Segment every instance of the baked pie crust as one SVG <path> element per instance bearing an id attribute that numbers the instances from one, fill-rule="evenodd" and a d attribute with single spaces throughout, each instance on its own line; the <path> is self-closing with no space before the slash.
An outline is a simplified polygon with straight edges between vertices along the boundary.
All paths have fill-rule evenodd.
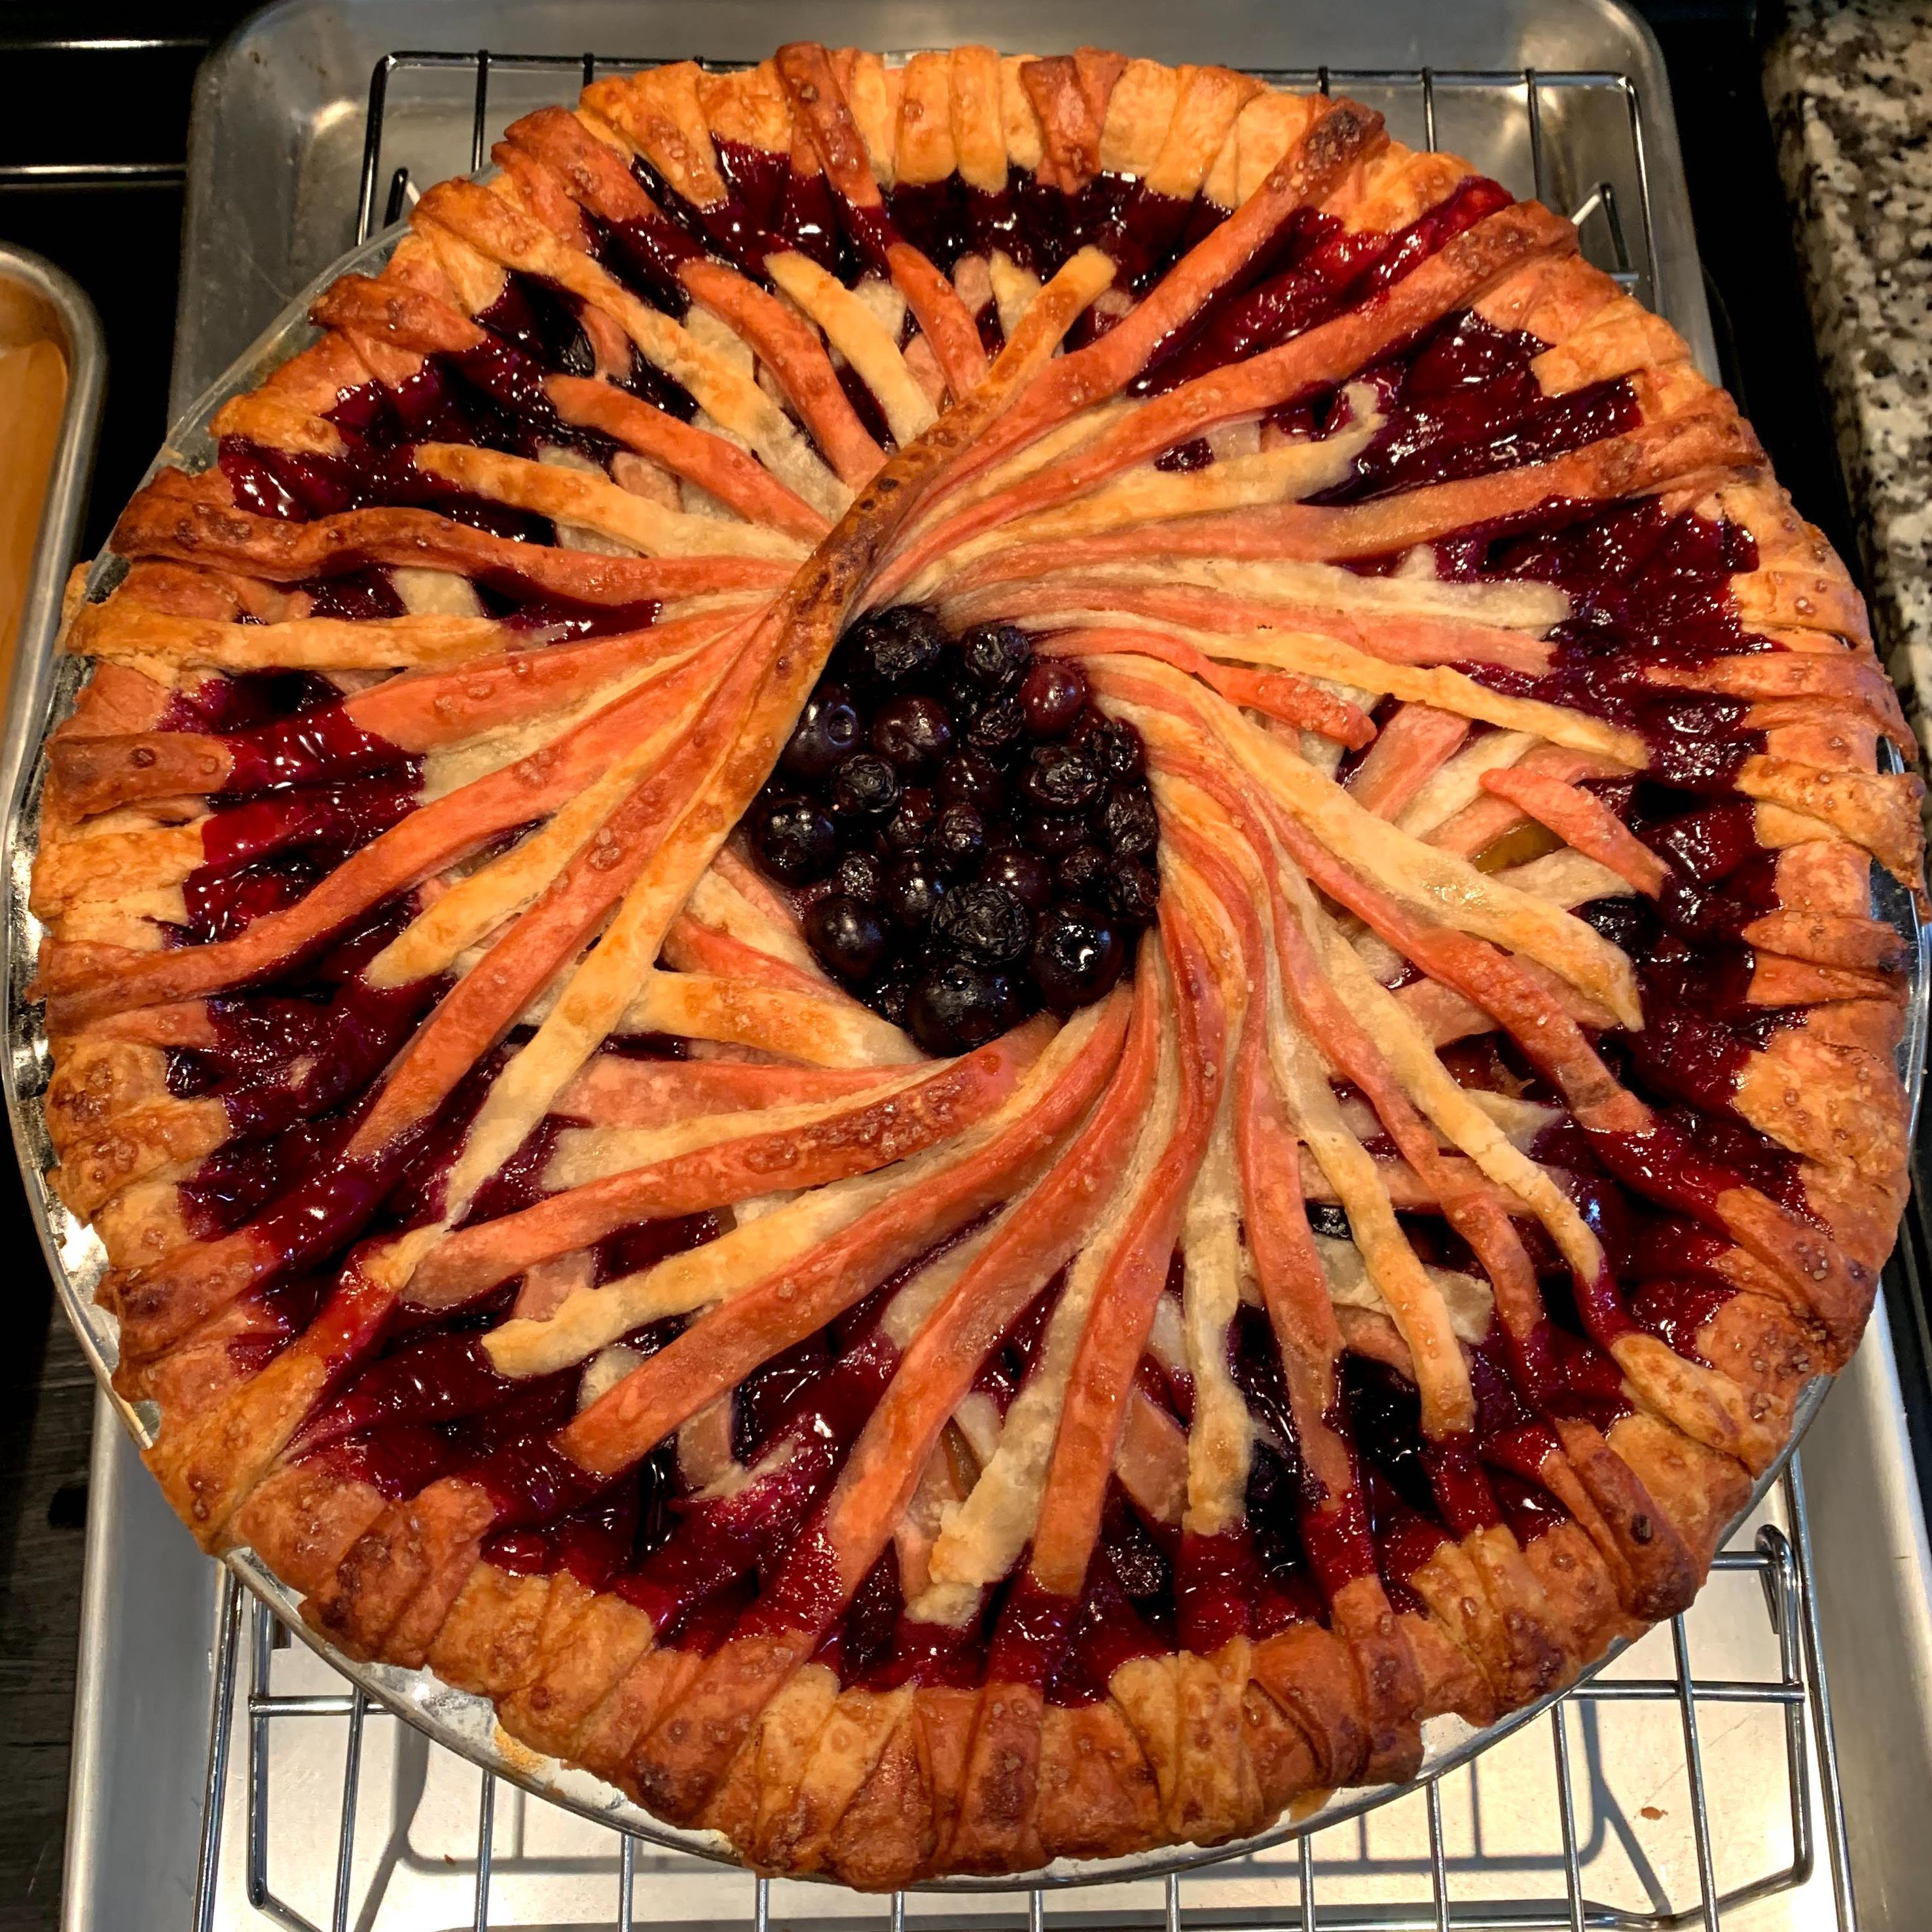
<path id="1" fill-rule="evenodd" d="M 1490 1722 L 1691 1600 L 1724 1530 L 1787 1442 L 1795 1396 L 1856 1345 L 1906 1194 L 1902 940 L 1873 910 L 1874 865 L 1922 899 L 1918 781 L 1877 770 L 1879 740 L 1915 752 L 1849 576 L 1672 330 L 1580 257 L 1570 225 L 1337 100 L 1094 50 L 1037 60 L 966 46 L 907 61 L 794 44 L 752 70 L 610 77 L 508 129 L 491 179 L 431 188 L 380 275 L 341 277 L 314 306 L 320 338 L 220 412 L 219 462 L 146 484 L 113 533 L 125 577 L 67 630 L 93 674 L 50 739 L 33 886 L 58 1192 L 106 1244 L 122 1396 L 159 1409 L 151 1467 L 207 1548 L 252 1545 L 333 1643 L 490 1696 L 506 1729 L 770 1869 L 874 1888 L 1252 1834 L 1313 1793 L 1412 1776 L 1429 1715 Z M 994 973 L 1003 1019 L 938 1058 L 824 967 L 823 882 L 773 882 L 740 821 L 770 822 L 795 722 L 852 637 L 946 637 L 1018 654 L 1120 753 L 1116 784 L 1076 737 L 1012 781 L 1047 798 L 1025 868 L 1115 898 L 1152 832 L 1083 833 L 1051 786 L 1152 785 L 1159 862 L 1080 996 Z M 788 820 L 808 874 L 828 836 L 810 799 Z M 844 909 L 844 958 L 883 928 Z"/>

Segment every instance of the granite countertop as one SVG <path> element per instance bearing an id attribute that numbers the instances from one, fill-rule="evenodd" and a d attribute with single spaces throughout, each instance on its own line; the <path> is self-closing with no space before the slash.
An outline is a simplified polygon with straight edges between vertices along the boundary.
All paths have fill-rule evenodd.
<path id="1" fill-rule="evenodd" d="M 1763 80 L 1842 460 L 1852 500 L 1877 643 L 1902 689 L 1922 749 L 1932 754 L 1932 5 L 1904 0 L 1799 0 L 1768 45 Z"/>

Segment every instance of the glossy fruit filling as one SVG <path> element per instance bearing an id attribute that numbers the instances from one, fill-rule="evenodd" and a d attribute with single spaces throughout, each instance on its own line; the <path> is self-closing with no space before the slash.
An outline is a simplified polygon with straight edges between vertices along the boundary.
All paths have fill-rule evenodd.
<path id="1" fill-rule="evenodd" d="M 1606 1344 L 1636 1324 L 1686 1356 L 1731 1290 L 1696 1226 L 1741 1181 L 1804 1213 L 1798 1164 L 1732 1109 L 1739 1070 L 1792 1016 L 1746 1006 L 1750 920 L 1775 904 L 1774 866 L 1728 782 L 1761 740 L 1739 700 L 1660 690 L 1644 670 L 1773 646 L 1739 631 L 1726 581 L 1756 561 L 1744 532 L 1643 499 L 1607 507 L 1558 505 L 1442 540 L 1424 561 L 1443 580 L 1552 584 L 1571 600 L 1544 672 L 1459 666 L 1496 690 L 1557 703 L 1636 730 L 1655 754 L 1646 776 L 1586 782 L 1669 869 L 1660 895 L 1606 896 L 1579 909 L 1637 968 L 1647 1026 L 1593 1043 L 1657 1117 L 1648 1136 L 1586 1131 L 1568 1114 L 1548 1075 L 1501 1034 L 1444 1051 L 1463 1084 L 1551 1110 L 1534 1147 L 1606 1246 L 1610 1279 L 1580 1292 L 1537 1224 L 1516 1220 L 1549 1315 L 1527 1339 L 1491 1331 L 1472 1352 L 1479 1419 L 1466 1437 L 1426 1438 L 1414 1385 L 1384 1361 L 1349 1355 L 1334 1415 L 1359 1464 L 1360 1492 L 1334 1510 L 1299 1444 L 1279 1344 L 1259 1307 L 1240 1311 L 1226 1365 L 1258 1435 L 1239 1529 L 1186 1538 L 1115 1482 L 1079 1598 L 1004 1582 L 962 1626 L 916 1623 L 890 1544 L 850 1603 L 788 1563 L 900 1361 L 883 1318 L 895 1283 L 753 1372 L 729 1400 L 726 1480 L 676 1436 L 614 1480 L 573 1465 L 554 1442 L 583 1399 L 577 1370 L 512 1381 L 481 1345 L 533 1292 L 523 1276 L 452 1312 L 400 1314 L 339 1376 L 304 1422 L 296 1451 L 400 1498 L 452 1474 L 479 1482 L 499 1510 L 484 1556 L 513 1573 L 568 1572 L 648 1612 L 663 1642 L 709 1649 L 748 1617 L 827 1629 L 818 1653 L 851 1684 L 1030 1682 L 1065 1703 L 1099 1698 L 1120 1661 L 1318 1618 L 1336 1588 L 1376 1569 L 1398 1608 L 1442 1542 L 1503 1522 L 1526 1544 L 1568 1516 L 1537 1475 L 1556 1418 L 1611 1426 L 1628 1406 Z M 738 836 L 826 973 L 935 1056 L 966 1052 L 1042 1010 L 1072 1015 L 1113 988 L 1160 914 L 1160 832 L 1138 733 L 1095 707 L 1079 664 L 1010 625 L 949 631 L 934 609 L 899 604 L 854 626 L 815 687 Z M 206 1035 L 170 1052 L 170 1092 L 222 1102 L 238 1137 L 181 1184 L 183 1217 L 200 1239 L 251 1224 L 270 1254 L 232 1348 L 256 1369 L 307 1324 L 352 1244 L 434 1216 L 465 1130 L 525 1032 L 514 1034 L 459 1084 L 427 1129 L 376 1163 L 342 1158 L 379 1074 L 452 984 L 445 978 L 375 991 L 362 969 L 419 908 L 410 896 L 242 992 L 208 1002 Z M 698 208 L 640 163 L 658 215 L 597 226 L 596 258 L 645 300 L 682 315 L 681 266 L 710 254 L 756 278 L 773 249 L 796 249 L 852 280 L 903 236 L 944 270 L 995 247 L 1043 277 L 1090 242 L 1114 256 L 1120 289 L 1140 295 L 1226 214 L 1105 175 L 1070 198 L 1018 173 L 996 195 L 946 182 L 895 189 L 882 210 L 858 210 L 770 155 L 727 142 L 718 151 L 730 198 Z M 352 392 L 331 413 L 343 454 L 295 454 L 230 436 L 219 459 L 242 508 L 297 522 L 370 506 L 419 506 L 532 550 L 559 540 L 547 520 L 454 490 L 416 466 L 427 441 L 610 463 L 617 445 L 559 418 L 542 378 L 595 373 L 598 355 L 567 292 L 512 273 L 471 350 L 434 355 L 396 388 Z M 354 724 L 325 680 L 282 674 L 212 679 L 177 698 L 164 727 L 218 738 L 232 765 L 184 896 L 184 942 L 225 939 L 286 904 L 415 807 L 423 762 Z M 1642 406 L 1624 380 L 1546 398 L 1531 365 L 1545 345 L 1462 310 L 1364 371 L 1270 413 L 1271 438 L 1332 434 L 1372 410 L 1382 422 L 1323 508 L 1546 461 L 1637 426 Z M 1508 199 L 1474 179 L 1398 233 L 1349 233 L 1329 216 L 1300 217 L 1158 354 L 1134 388 L 1150 395 L 1266 350 L 1384 291 Z M 562 598 L 510 554 L 477 581 L 484 608 L 547 645 L 647 627 L 656 604 Z M 593 1286 L 721 1236 L 730 1210 L 641 1222 L 602 1239 L 590 1262 Z M 313 616 L 381 622 L 404 609 L 387 568 L 346 549 L 304 590 Z M 542 1202 L 556 1136 L 584 1123 L 554 1114 L 475 1201 L 472 1227 Z M 1004 1414 L 1034 1369 L 1058 1278 L 985 1360 L 974 1386 Z M 1437 1211 L 1414 1211 L 1402 1225 L 1430 1265 L 1478 1272 L 1477 1257 Z M 1136 1392 L 1178 1426 L 1190 1419 L 1192 1378 L 1148 1355 Z M 623 387 L 687 421 L 693 399 L 634 352 Z M 682 1332 L 676 1317 L 622 1338 L 641 1360 Z M 682 1056 L 684 1041 L 618 1038 L 605 1052 Z M 1213 464 L 1204 437 L 1160 457 L 1169 472 Z M 849 369 L 841 377 L 867 423 L 882 427 L 878 402 Z M 1310 1204 L 1317 1238 L 1349 1238 L 1340 1209 Z M 1369 574 L 1418 567 L 1394 555 L 1356 562 Z"/>

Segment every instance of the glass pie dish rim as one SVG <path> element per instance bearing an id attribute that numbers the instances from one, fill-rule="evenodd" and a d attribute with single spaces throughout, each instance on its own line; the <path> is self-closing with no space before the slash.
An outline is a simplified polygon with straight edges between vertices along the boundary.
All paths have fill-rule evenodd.
<path id="1" fill-rule="evenodd" d="M 8 872 L 5 1098 L 22 1178 L 61 1303 L 101 1387 L 139 1447 L 151 1446 L 158 1418 L 151 1404 L 128 1404 L 111 1386 L 118 1349 L 114 1320 L 93 1300 L 106 1255 L 89 1223 L 67 1210 L 47 1182 L 52 1152 L 42 1111 L 49 1047 L 37 1009 L 23 1005 L 21 964 L 36 956 L 40 930 L 28 910 L 46 734 L 66 712 L 87 668 L 82 659 L 57 656 L 49 674 L 16 680 L 5 744 L 20 776 L 6 819 Z M 662 1848 L 746 1869 L 721 1833 L 667 1825 L 601 1779 L 521 1744 L 501 1730 L 489 1697 L 455 1690 L 428 1671 L 350 1658 L 303 1621 L 299 1597 L 244 1546 L 220 1559 L 308 1646 L 370 1699 L 470 1763 L 536 1796 Z M 1450 1714 L 1424 1721 L 1423 1766 L 1407 1783 L 1344 1789 L 1250 1837 L 1214 1846 L 1166 1845 L 1101 1860 L 1060 1859 L 1037 1870 L 989 1876 L 949 1874 L 921 1882 L 918 1891 L 974 1892 L 1051 1888 L 1146 1880 L 1253 1853 L 1363 1814 L 1421 1788 L 1538 1718 L 1574 1684 L 1477 1728 Z M 398 224 L 344 255 L 315 278 L 176 422 L 141 483 L 166 466 L 203 468 L 215 454 L 209 425 L 223 405 L 250 390 L 321 334 L 307 318 L 310 303 L 344 274 L 377 272 L 407 227 Z M 1932 926 L 1920 920 L 1910 898 L 1880 874 L 1880 910 L 1908 936 L 1910 986 L 1900 1064 L 1916 1124 L 1932 988 Z M 1820 1375 L 1799 1393 L 1787 1444 L 1755 1486 L 1742 1522 L 1779 1480 L 1832 1379 Z M 85 595 L 94 602 L 118 584 L 127 562 L 105 548 L 88 569 Z M 1620 1638 L 1580 1673 L 1576 1683 L 1591 1678 L 1628 1646 Z"/>

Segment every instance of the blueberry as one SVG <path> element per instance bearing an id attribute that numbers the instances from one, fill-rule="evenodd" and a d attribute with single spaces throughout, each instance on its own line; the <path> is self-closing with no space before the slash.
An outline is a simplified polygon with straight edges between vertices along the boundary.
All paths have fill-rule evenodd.
<path id="1" fill-rule="evenodd" d="M 1020 1004 L 1010 981 L 1004 974 L 964 959 L 950 958 L 931 963 L 915 981 L 906 1004 L 905 1023 L 916 1042 L 930 1054 L 953 1055 L 977 1048 L 1006 1030 L 1019 1016 Z"/>
<path id="2" fill-rule="evenodd" d="M 1091 830 L 1084 818 L 1067 813 L 1041 812 L 1029 814 L 1022 824 L 1024 844 L 1035 851 L 1054 858 L 1090 840 Z"/>
<path id="3" fill-rule="evenodd" d="M 964 730 L 980 712 L 986 700 L 986 693 L 961 674 L 946 675 L 943 673 L 937 686 L 938 698 L 952 718 L 957 730 Z"/>
<path id="4" fill-rule="evenodd" d="M 874 904 L 879 898 L 883 878 L 883 868 L 878 858 L 869 852 L 855 850 L 847 853 L 835 867 L 831 881 L 833 890 L 865 904 Z"/>
<path id="5" fill-rule="evenodd" d="M 908 693 L 886 700 L 874 715 L 870 735 L 872 750 L 886 758 L 904 776 L 922 775 L 950 749 L 954 736 L 952 723 L 944 707 L 934 698 Z"/>
<path id="6" fill-rule="evenodd" d="M 877 820 L 887 818 L 898 806 L 901 795 L 898 778 L 890 761 L 874 754 L 859 752 L 843 760 L 833 775 L 830 793 L 833 811 L 848 820 Z"/>
<path id="7" fill-rule="evenodd" d="M 902 606 L 867 617 L 853 632 L 851 640 L 856 660 L 871 682 L 887 687 L 904 687 L 931 674 L 938 666 L 946 646 L 945 634 L 932 614 L 916 606 Z"/>
<path id="8" fill-rule="evenodd" d="M 1030 753 L 1021 782 L 1022 792 L 1028 802 L 1048 812 L 1083 813 L 1100 795 L 1102 784 L 1096 770 L 1077 749 L 1062 744 L 1047 743 L 1036 746 Z"/>
<path id="9" fill-rule="evenodd" d="M 889 853 L 904 854 L 923 850 L 931 833 L 938 810 L 937 798 L 931 788 L 913 786 L 903 790 L 897 811 L 886 824 L 882 834 L 884 843 Z"/>
<path id="10" fill-rule="evenodd" d="M 1089 904 L 1100 904 L 1106 894 L 1112 867 L 1108 856 L 1096 846 L 1085 843 L 1060 856 L 1054 868 L 1054 878 L 1056 895 L 1064 900 Z"/>
<path id="11" fill-rule="evenodd" d="M 867 1004 L 882 1017 L 896 1026 L 904 1024 L 910 995 L 920 970 L 914 960 L 904 957 L 889 961 L 862 995 Z"/>
<path id="12" fill-rule="evenodd" d="M 1021 682 L 1018 694 L 1024 712 L 1028 732 L 1037 739 L 1054 739 L 1063 735 L 1087 706 L 1088 682 L 1078 666 L 1064 659 L 1046 658 L 1036 661 Z"/>
<path id="13" fill-rule="evenodd" d="M 1004 763 L 1022 742 L 1025 730 L 1024 712 L 1017 698 L 1010 695 L 997 698 L 986 704 L 972 720 L 965 733 L 967 745 L 999 763 Z"/>
<path id="14" fill-rule="evenodd" d="M 953 752 L 942 763 L 938 778 L 938 790 L 942 800 L 967 802 L 988 815 L 999 810 L 1004 800 L 1006 786 L 999 770 L 983 752 L 969 748 Z"/>
<path id="15" fill-rule="evenodd" d="M 980 875 L 987 883 L 1003 887 L 1030 911 L 1036 913 L 1046 908 L 1052 894 L 1052 873 L 1046 861 L 1037 854 L 1022 848 L 1010 847 L 998 850 L 987 861 Z"/>
<path id="16" fill-rule="evenodd" d="M 787 885 L 802 885 L 823 876 L 832 863 L 837 849 L 836 832 L 830 817 L 814 802 L 794 795 L 781 794 L 768 800 L 754 829 L 752 848 L 760 868 L 770 878 Z"/>
<path id="17" fill-rule="evenodd" d="M 1151 794 L 1144 784 L 1116 784 L 1110 787 L 1100 818 L 1110 850 L 1120 860 L 1142 859 L 1154 850 L 1158 842 L 1159 820 Z"/>
<path id="18" fill-rule="evenodd" d="M 1131 860 L 1116 864 L 1106 886 L 1106 904 L 1124 922 L 1137 928 L 1152 924 L 1158 913 L 1159 886 L 1157 875 L 1148 866 Z"/>
<path id="19" fill-rule="evenodd" d="M 1084 908 L 1056 905 L 1042 916 L 1029 958 L 1030 976 L 1047 1006 L 1064 1016 L 1102 997 L 1118 981 L 1126 962 L 1126 950 L 1115 929 L 1101 914 Z"/>
<path id="20" fill-rule="evenodd" d="M 928 858 L 922 855 L 910 855 L 895 862 L 885 872 L 882 889 L 882 902 L 885 909 L 899 925 L 913 932 L 923 932 L 941 902 L 946 890 L 945 881 Z"/>
<path id="21" fill-rule="evenodd" d="M 802 923 L 805 936 L 815 957 L 835 976 L 848 981 L 862 980 L 870 976 L 885 955 L 888 940 L 884 924 L 874 909 L 844 893 L 835 893 L 818 902 L 806 912 Z"/>
<path id="22" fill-rule="evenodd" d="M 1144 745 L 1138 730 L 1124 720 L 1106 719 L 1101 722 L 1092 742 L 1084 746 L 1088 757 L 1108 777 L 1118 779 L 1137 777 L 1145 770 Z"/>
<path id="23" fill-rule="evenodd" d="M 930 856 L 942 870 L 956 874 L 969 871 L 977 866 L 986 850 L 987 833 L 984 816 L 977 807 L 962 800 L 950 802 L 940 809 L 929 842 Z"/>
<path id="24" fill-rule="evenodd" d="M 946 896 L 933 916 L 933 935 L 938 945 L 988 966 L 1004 965 L 1018 959 L 1025 950 L 1032 934 L 1032 920 L 1024 904 L 1009 891 L 997 884 L 980 882 L 962 886 Z"/>
<path id="25" fill-rule="evenodd" d="M 822 683 L 808 699 L 781 758 L 782 768 L 788 776 L 811 784 L 824 779 L 842 758 L 858 747 L 861 734 L 861 718 L 847 691 L 836 683 Z"/>
<path id="26" fill-rule="evenodd" d="M 1027 634 L 1014 626 L 993 624 L 975 627 L 964 633 L 958 642 L 967 674 L 988 692 L 1004 692 L 1024 676 L 1032 662 L 1032 646 Z"/>

